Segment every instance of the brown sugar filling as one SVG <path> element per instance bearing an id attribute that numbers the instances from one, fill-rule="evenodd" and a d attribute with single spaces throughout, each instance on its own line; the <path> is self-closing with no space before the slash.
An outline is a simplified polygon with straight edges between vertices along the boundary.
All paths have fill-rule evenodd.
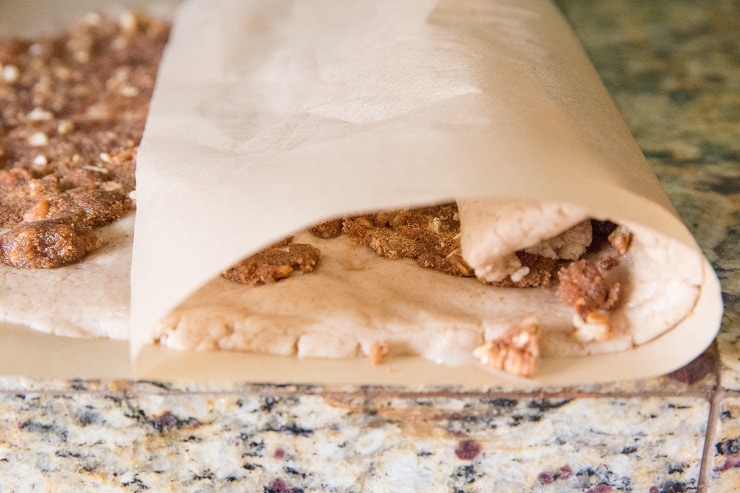
<path id="1" fill-rule="evenodd" d="M 1 260 L 8 265 L 21 268 L 54 268 L 78 262 L 97 247 L 94 229 L 115 221 L 132 210 L 136 152 L 141 139 L 159 61 L 169 34 L 169 23 L 128 12 L 115 22 L 96 14 L 88 14 L 83 21 L 58 35 L 30 40 L 0 39 L 0 236 Z"/>
<path id="2" fill-rule="evenodd" d="M 223 277 L 231 281 L 249 285 L 270 284 L 289 277 L 295 273 L 308 273 L 314 270 L 320 258 L 320 250 L 308 244 L 293 243 L 288 239 L 287 241 L 267 248 L 239 262 L 222 273 Z"/>
<path id="3" fill-rule="evenodd" d="M 319 238 L 328 239 L 335 238 L 343 234 L 349 236 L 358 246 L 370 248 L 379 256 L 391 259 L 410 258 L 420 266 L 458 277 L 475 277 L 473 270 L 461 257 L 459 214 L 455 202 L 435 206 L 394 210 L 330 220 L 311 227 L 307 230 Z M 518 250 L 516 254 L 527 273 L 515 279 L 510 276 L 501 281 L 488 284 L 503 287 L 532 288 L 558 286 L 557 295 L 560 301 L 572 307 L 582 320 L 597 311 L 609 311 L 618 304 L 620 283 L 609 281 L 604 274 L 619 264 L 618 255 L 623 255 L 629 242 L 626 231 L 611 222 L 591 220 L 591 227 L 593 234 L 589 250 L 595 251 L 613 247 L 614 253 L 595 260 L 583 258 L 574 261 L 553 258 Z M 307 244 L 294 244 L 288 239 L 242 260 L 222 274 L 226 279 L 249 285 L 267 284 L 291 277 L 295 273 L 310 273 L 319 262 L 320 250 Z"/>

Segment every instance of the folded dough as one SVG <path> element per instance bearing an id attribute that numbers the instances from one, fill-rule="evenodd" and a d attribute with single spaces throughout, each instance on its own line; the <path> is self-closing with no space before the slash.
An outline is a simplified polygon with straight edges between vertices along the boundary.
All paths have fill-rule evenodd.
<path id="1" fill-rule="evenodd" d="M 621 351 L 653 339 L 680 322 L 689 313 L 697 299 L 703 274 L 701 255 L 678 242 L 632 223 L 625 225 L 634 233 L 631 247 L 608 276 L 622 284 L 621 302 L 610 314 L 614 335 L 610 340 L 581 343 L 573 337 L 572 308 L 558 301 L 554 288 L 503 288 L 484 284 L 473 278 L 460 278 L 421 268 L 409 259 L 389 260 L 353 243 L 347 236 L 324 240 L 305 232 L 296 235 L 294 242 L 311 244 L 323 251 L 320 263 L 314 272 L 267 285 L 250 287 L 215 278 L 190 296 L 157 326 L 151 340 L 172 348 L 201 350 L 220 349 L 327 358 L 342 358 L 369 353 L 374 343 L 381 341 L 388 346 L 390 355 L 417 354 L 441 363 L 458 364 L 472 361 L 472 350 L 485 341 L 497 338 L 525 317 L 534 316 L 540 321 L 540 345 L 542 356 L 549 357 Z M 516 199 L 460 200 L 462 255 L 480 278 L 498 280 L 517 271 L 510 261 L 514 251 L 530 248 L 553 252 L 566 245 L 552 239 L 567 231 L 592 216 L 576 206 Z M 561 258 L 581 255 L 565 249 L 558 252 Z"/>

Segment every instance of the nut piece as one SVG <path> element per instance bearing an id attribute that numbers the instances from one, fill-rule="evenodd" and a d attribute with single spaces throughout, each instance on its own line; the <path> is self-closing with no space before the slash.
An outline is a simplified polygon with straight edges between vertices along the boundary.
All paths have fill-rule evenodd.
<path id="1" fill-rule="evenodd" d="M 625 255 L 629 248 L 631 244 L 632 238 L 632 233 L 628 229 L 623 226 L 619 225 L 608 236 L 608 240 L 611 245 L 617 250 L 620 255 Z"/>
<path id="2" fill-rule="evenodd" d="M 37 147 L 41 147 L 45 146 L 49 144 L 49 138 L 45 133 L 41 132 L 36 132 L 28 137 L 27 141 L 30 146 Z"/>
<path id="3" fill-rule="evenodd" d="M 28 113 L 27 116 L 30 120 L 35 121 L 48 121 L 53 119 L 54 117 L 53 113 L 44 109 L 39 107 L 36 107 Z"/>
<path id="4" fill-rule="evenodd" d="M 138 11 L 124 11 L 119 17 L 119 24 L 122 32 L 128 36 L 133 36 L 146 29 L 150 21 L 147 15 Z"/>
<path id="5" fill-rule="evenodd" d="M 33 159 L 32 163 L 32 167 L 36 170 L 43 170 L 48 163 L 48 159 L 45 155 L 40 154 Z"/>
<path id="6" fill-rule="evenodd" d="M 578 313 L 574 313 L 573 318 L 573 324 L 576 329 L 573 336 L 580 342 L 584 343 L 598 341 L 605 341 L 613 338 L 613 330 L 608 315 L 597 310 L 586 313 L 585 319 L 582 319 Z"/>
<path id="7" fill-rule="evenodd" d="M 472 354 L 484 365 L 518 376 L 530 378 L 535 375 L 537 359 L 539 355 L 538 336 L 538 320 L 532 316 L 527 318 L 507 331 L 502 337 L 484 344 L 474 349 Z"/>
<path id="8" fill-rule="evenodd" d="M 13 84 L 19 80 L 20 76 L 20 71 L 16 66 L 12 65 L 7 65 L 2 67 L 2 70 L 0 70 L 0 80 L 8 84 Z"/>
<path id="9" fill-rule="evenodd" d="M 60 135 L 66 135 L 70 134 L 74 131 L 75 127 L 73 122 L 69 120 L 60 120 L 57 127 L 57 133 Z"/>
<path id="10" fill-rule="evenodd" d="M 384 341 L 374 341 L 371 346 L 368 353 L 368 357 L 372 365 L 378 365 L 382 363 L 389 350 L 388 344 Z"/>

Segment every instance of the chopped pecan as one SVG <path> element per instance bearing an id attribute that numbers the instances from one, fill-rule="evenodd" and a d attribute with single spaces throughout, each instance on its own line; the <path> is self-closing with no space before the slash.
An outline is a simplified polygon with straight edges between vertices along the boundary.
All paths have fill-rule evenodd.
<path id="1" fill-rule="evenodd" d="M 632 233 L 628 229 L 623 226 L 619 225 L 608 236 L 608 241 L 617 251 L 621 255 L 625 255 L 630 247 L 632 239 Z"/>
<path id="2" fill-rule="evenodd" d="M 383 341 L 374 341 L 371 346 L 368 353 L 368 357 L 372 365 L 378 365 L 382 363 L 389 350 L 388 344 Z"/>
<path id="3" fill-rule="evenodd" d="M 150 22 L 149 17 L 144 13 L 137 11 L 125 11 L 119 15 L 119 23 L 121 30 L 121 32 L 127 36 L 133 36 L 141 32 L 145 32 Z"/>
<path id="4" fill-rule="evenodd" d="M 489 341 L 473 350 L 473 354 L 482 364 L 514 375 L 531 378 L 536 374 L 537 359 L 539 355 L 538 322 L 535 317 L 528 317 L 520 323 L 509 329 L 504 335 L 497 339 Z"/>
<path id="5" fill-rule="evenodd" d="M 613 331 L 610 319 L 608 315 L 601 311 L 595 310 L 587 313 L 584 317 L 575 312 L 573 316 L 573 324 L 576 329 L 573 336 L 580 342 L 606 341 L 613 337 Z"/>

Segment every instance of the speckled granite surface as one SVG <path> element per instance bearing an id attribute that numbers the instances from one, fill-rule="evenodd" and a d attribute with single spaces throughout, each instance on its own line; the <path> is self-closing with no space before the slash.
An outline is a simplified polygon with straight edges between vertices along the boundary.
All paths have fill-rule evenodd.
<path id="1" fill-rule="evenodd" d="M 740 213 L 740 3 L 735 0 L 695 1 L 657 0 L 559 0 L 559 4 L 570 19 L 654 169 L 720 276 L 727 308 L 718 344 L 685 368 L 659 379 L 549 390 L 535 394 L 490 391 L 478 393 L 441 389 L 422 394 L 383 388 L 339 389 L 263 385 L 205 386 L 199 384 L 156 382 L 47 381 L 0 377 L 0 492 L 66 491 L 252 491 L 270 493 L 325 491 L 355 492 L 476 491 L 599 492 L 740 492 L 740 254 L 738 245 Z"/>
<path id="2" fill-rule="evenodd" d="M 5 394 L 0 401 L 0 410 L 15 417 L 3 430 L 0 474 L 6 491 L 57 488 L 61 491 L 85 491 L 105 486 L 130 491 L 207 491 L 221 489 L 229 491 L 399 491 L 607 491 L 606 485 L 625 491 L 665 490 L 679 484 L 696 488 L 709 404 L 701 397 L 572 397 L 540 398 L 513 396 L 388 395 L 384 393 L 328 393 L 308 395 L 264 390 L 239 394 L 145 394 L 125 395 L 80 393 L 48 394 Z"/>

